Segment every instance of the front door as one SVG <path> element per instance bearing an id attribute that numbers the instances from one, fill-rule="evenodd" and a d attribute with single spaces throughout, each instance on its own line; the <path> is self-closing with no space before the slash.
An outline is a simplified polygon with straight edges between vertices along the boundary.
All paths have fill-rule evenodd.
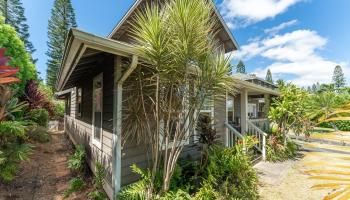
<path id="1" fill-rule="evenodd" d="M 93 144 L 94 144 L 99 147 L 101 146 L 102 130 L 102 120 L 103 112 L 102 114 L 103 108 L 103 77 L 102 73 L 100 74 L 94 78 L 93 83 L 93 113 L 92 130 L 93 128 L 92 140 Z"/>

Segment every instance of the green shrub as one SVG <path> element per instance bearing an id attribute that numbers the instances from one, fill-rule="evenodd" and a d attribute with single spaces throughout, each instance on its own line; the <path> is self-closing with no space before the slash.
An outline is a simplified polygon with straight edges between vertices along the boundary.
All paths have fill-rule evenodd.
<path id="1" fill-rule="evenodd" d="M 23 140 L 26 138 L 26 130 L 24 124 L 23 126 L 23 122 L 13 121 L 2 121 L 4 122 L 0 122 L 0 147 L 5 144 L 12 142 L 17 142 L 18 139 Z"/>
<path id="2" fill-rule="evenodd" d="M 90 199 L 97 200 L 103 200 L 107 199 L 107 195 L 105 193 L 103 189 L 103 186 L 104 180 L 106 176 L 106 172 L 103 165 L 101 163 L 97 162 L 96 163 L 96 168 L 95 175 L 93 179 L 94 189 L 96 189 L 88 194 L 88 195 Z"/>
<path id="3" fill-rule="evenodd" d="M 350 121 L 336 121 L 332 122 L 324 122 L 319 124 L 320 127 L 325 128 L 332 128 L 336 127 L 341 131 L 350 131 Z"/>
<path id="4" fill-rule="evenodd" d="M 8 182 L 12 181 L 14 179 L 14 175 L 17 171 L 18 169 L 18 165 L 20 161 L 23 161 L 28 159 L 33 147 L 32 145 L 26 144 L 9 143 L 1 147 L 2 155 L 0 155 L 2 159 L 1 158 L 2 162 L 0 165 L 0 177 L 3 181 Z"/>
<path id="5" fill-rule="evenodd" d="M 216 146 L 210 150 L 209 161 L 208 165 L 206 168 L 206 172 L 205 183 L 210 185 L 208 186 L 204 184 L 206 191 L 210 191 L 210 187 L 217 192 L 212 192 L 213 196 L 216 193 L 220 195 L 220 199 L 258 199 L 257 184 L 258 180 L 256 172 L 252 166 L 251 160 L 249 156 L 243 152 L 241 145 L 237 145 L 232 148 L 227 148 Z"/>
<path id="6" fill-rule="evenodd" d="M 266 146 L 266 158 L 268 161 L 275 162 L 281 162 L 286 160 L 295 158 L 297 155 L 298 148 L 297 144 L 292 141 L 288 140 L 286 146 L 283 146 L 283 145 L 279 143 L 271 142 L 272 139 L 269 139 L 269 141 Z"/>
<path id="7" fill-rule="evenodd" d="M 220 195 L 212 186 L 212 184 L 204 183 L 203 185 L 196 194 L 194 198 L 196 200 L 213 200 L 220 199 Z"/>
<path id="8" fill-rule="evenodd" d="M 38 109 L 33 109 L 28 112 L 27 117 L 30 120 L 36 123 L 41 126 L 46 127 L 48 127 L 47 126 L 49 119 L 49 115 L 48 111 L 42 108 L 36 108 Z"/>
<path id="9" fill-rule="evenodd" d="M 28 133 L 27 133 L 29 138 L 35 141 L 37 141 L 41 143 L 46 143 L 51 141 L 51 136 L 49 132 L 48 133 L 47 128 L 39 126 L 31 126 L 29 129 Z"/>
<path id="10" fill-rule="evenodd" d="M 74 154 L 70 156 L 68 163 L 68 168 L 72 169 L 73 171 L 80 172 L 84 169 L 85 163 L 85 157 L 86 155 L 84 146 L 80 145 L 77 145 Z"/>
<path id="11" fill-rule="evenodd" d="M 65 109 L 65 103 L 62 101 L 55 101 L 53 102 L 54 104 L 53 106 L 54 116 L 51 118 L 55 119 L 59 119 L 64 117 Z"/>
<path id="12" fill-rule="evenodd" d="M 64 192 L 64 196 L 65 198 L 69 197 L 72 193 L 80 190 L 84 188 L 86 184 L 85 183 L 83 179 L 81 178 L 74 178 L 69 181 L 69 185 L 68 189 Z"/>

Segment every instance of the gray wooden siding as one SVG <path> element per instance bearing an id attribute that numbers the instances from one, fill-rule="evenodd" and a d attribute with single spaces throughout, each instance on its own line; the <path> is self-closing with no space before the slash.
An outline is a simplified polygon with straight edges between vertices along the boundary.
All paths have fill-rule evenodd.
<path id="1" fill-rule="evenodd" d="M 92 125 L 79 120 L 74 118 L 70 116 L 66 116 L 66 132 L 69 136 L 75 145 L 84 145 L 86 152 L 87 161 L 93 173 L 95 169 L 95 163 L 98 162 L 102 163 L 105 167 L 107 174 L 105 181 L 105 185 L 104 187 L 107 193 L 111 198 L 113 193 L 112 185 L 112 156 L 109 145 L 111 145 L 108 140 L 103 140 L 102 144 L 102 148 L 100 149 L 91 143 L 92 131 Z M 112 133 L 104 130 L 103 133 L 103 138 L 111 137 Z"/>

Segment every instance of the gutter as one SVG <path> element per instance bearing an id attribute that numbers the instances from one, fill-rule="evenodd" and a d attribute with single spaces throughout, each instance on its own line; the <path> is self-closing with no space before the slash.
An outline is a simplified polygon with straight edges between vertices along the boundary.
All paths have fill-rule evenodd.
<path id="1" fill-rule="evenodd" d="M 121 186 L 121 145 L 122 111 L 122 102 L 123 84 L 125 81 L 136 68 L 139 62 L 139 59 L 137 55 L 132 55 L 132 61 L 129 67 L 126 72 L 122 76 L 121 71 L 122 73 L 121 64 L 121 60 L 119 56 L 115 58 L 114 71 L 114 80 L 113 103 L 113 158 L 113 162 L 114 182 L 114 198 L 120 190 Z"/>

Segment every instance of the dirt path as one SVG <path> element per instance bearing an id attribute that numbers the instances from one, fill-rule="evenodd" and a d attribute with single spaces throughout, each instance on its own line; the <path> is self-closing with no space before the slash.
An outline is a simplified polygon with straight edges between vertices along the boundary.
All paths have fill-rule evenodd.
<path id="1" fill-rule="evenodd" d="M 0 184 L 0 200 L 59 200 L 63 199 L 63 193 L 69 184 L 69 180 L 73 177 L 70 171 L 67 167 L 67 161 L 69 156 L 73 150 L 72 145 L 63 132 L 53 132 L 51 142 L 45 144 L 35 143 L 35 148 L 32 155 L 30 156 L 30 160 L 22 163 L 16 178 L 11 184 L 7 185 Z M 87 199 L 85 193 L 80 195 L 75 195 L 68 199 Z"/>
<path id="2" fill-rule="evenodd" d="M 291 161 L 283 163 L 260 163 L 255 167 L 258 169 L 260 178 L 260 191 L 261 199 L 270 200 L 298 200 L 302 199 L 309 200 L 329 199 L 340 200 L 350 200 L 350 147 L 344 146 L 316 143 L 318 142 L 314 142 L 312 143 L 302 143 L 306 151 L 301 159 L 295 161 Z"/>

